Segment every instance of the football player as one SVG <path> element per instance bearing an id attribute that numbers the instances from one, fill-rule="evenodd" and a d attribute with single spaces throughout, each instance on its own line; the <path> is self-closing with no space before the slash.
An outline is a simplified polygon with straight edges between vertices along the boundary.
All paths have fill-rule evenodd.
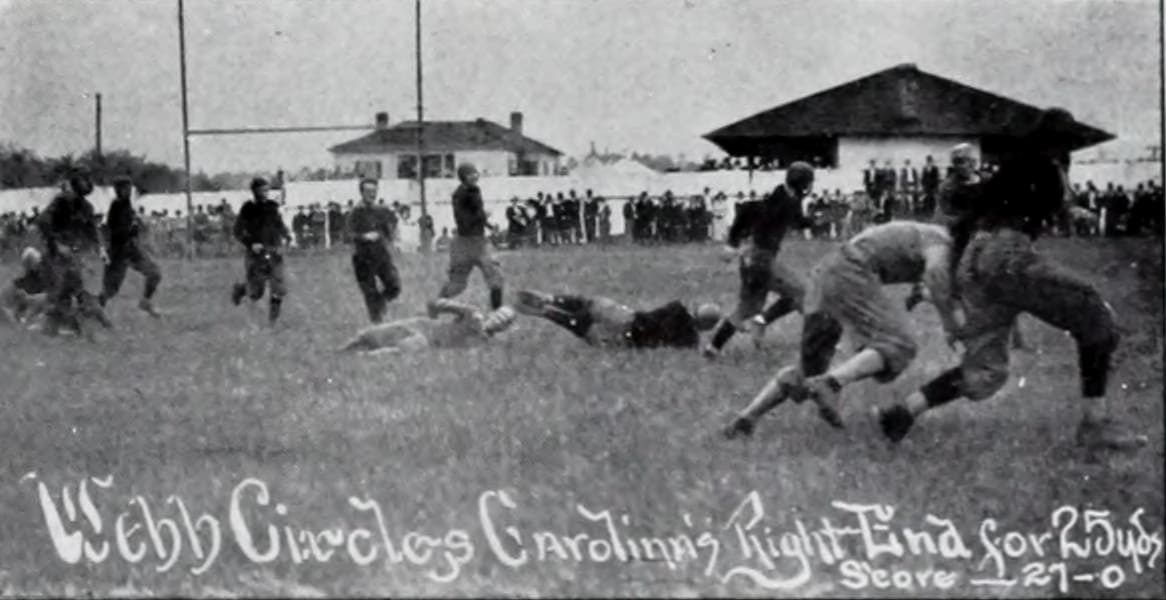
<path id="1" fill-rule="evenodd" d="M 375 354 L 414 352 L 429 348 L 464 348 L 482 345 L 511 326 L 516 318 L 514 310 L 505 305 L 487 314 L 472 306 L 451 299 L 439 298 L 428 303 L 429 317 L 413 317 L 375 325 L 363 329 L 353 338 L 339 349 L 343 352 L 364 352 Z M 444 315 L 451 315 L 453 319 L 440 319 Z"/>
<path id="2" fill-rule="evenodd" d="M 1092 284 L 1041 255 L 1033 245 L 1046 223 L 1066 209 L 1068 152 L 1074 145 L 1074 119 L 1063 109 L 1045 110 L 1029 135 L 987 184 L 981 201 L 973 210 L 973 237 L 958 259 L 957 280 L 967 318 L 962 341 L 966 349 L 960 364 L 940 374 L 894 406 L 880 411 L 880 424 L 886 437 L 896 442 L 904 438 L 922 413 L 961 398 L 985 400 L 1003 387 L 1009 376 L 1009 335 L 1017 315 L 1025 312 L 1072 335 L 1076 343 L 1082 410 L 1075 441 L 1089 450 L 1134 450 L 1147 444 L 1147 437 L 1129 431 L 1112 416 L 1106 397 L 1112 356 L 1121 341 L 1114 311 Z"/>
<path id="3" fill-rule="evenodd" d="M 909 366 L 917 351 L 904 305 L 891 300 L 882 286 L 923 281 L 937 308 L 950 345 L 954 345 L 960 330 L 960 317 L 951 293 L 950 266 L 952 241 L 946 227 L 910 221 L 893 221 L 866 229 L 823 258 L 812 270 L 806 301 L 799 365 L 782 369 L 726 429 L 725 435 L 731 438 L 752 433 L 757 419 L 786 399 L 798 401 L 813 399 L 826 422 L 837 428 L 844 427 L 837 402 L 843 386 L 869 377 L 885 383 L 893 380 Z M 836 345 L 847 330 L 859 351 L 842 364 L 828 370 Z"/>
<path id="4" fill-rule="evenodd" d="M 518 292 L 515 308 L 519 313 L 543 318 L 569 331 L 589 344 L 604 347 L 654 348 L 659 347 L 695 348 L 699 346 L 701 332 L 714 328 L 722 317 L 720 309 L 714 304 L 704 304 L 697 308 L 694 315 L 682 302 L 673 301 L 657 308 L 638 311 L 606 297 L 590 297 L 578 295 L 554 295 L 539 291 L 526 289 Z"/>
<path id="5" fill-rule="evenodd" d="M 49 278 L 43 267 L 41 254 L 35 247 L 28 247 L 23 250 L 20 258 L 22 273 L 0 293 L 0 314 L 11 324 L 29 323 L 46 310 L 48 303 Z"/>

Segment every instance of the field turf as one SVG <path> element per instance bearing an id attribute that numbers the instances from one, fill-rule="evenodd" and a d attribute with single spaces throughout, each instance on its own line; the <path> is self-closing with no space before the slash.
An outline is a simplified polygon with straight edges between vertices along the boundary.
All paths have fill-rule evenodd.
<path id="1" fill-rule="evenodd" d="M 861 383 L 844 392 L 846 431 L 831 430 L 805 405 L 780 406 L 747 442 L 722 440 L 717 432 L 781 364 L 795 359 L 801 318 L 796 315 L 774 324 L 760 352 L 742 334 L 715 363 L 692 351 L 612 352 L 591 348 L 548 323 L 525 318 L 489 348 L 387 357 L 339 356 L 333 350 L 367 321 L 345 251 L 289 257 L 291 295 L 275 330 L 265 326 L 266 305 L 233 308 L 227 296 L 242 261 L 164 262 L 158 322 L 135 308 L 142 278 L 132 272 L 108 311 L 117 326 L 93 343 L 10 329 L 0 331 L 0 445 L 5 467 L 0 488 L 0 593 L 7 595 L 107 595 L 692 596 L 1161 597 L 1166 591 L 1162 566 L 1163 481 L 1162 272 L 1160 240 L 1042 240 L 1041 249 L 1096 283 L 1119 314 L 1124 336 L 1111 383 L 1110 402 L 1122 422 L 1151 438 L 1143 451 L 1091 463 L 1072 440 L 1081 409 L 1074 342 L 1062 333 L 1026 316 L 1020 323 L 1037 352 L 1013 356 L 1014 374 L 1004 391 L 988 401 L 958 403 L 927 416 L 903 443 L 891 448 L 878 433 L 869 409 L 903 396 L 957 359 L 943 342 L 934 309 L 924 305 L 913 314 L 921 350 L 916 364 L 892 384 Z M 522 250 L 500 254 L 510 293 L 521 286 L 606 295 L 644 308 L 675 299 L 733 304 L 737 275 L 710 246 Z M 442 283 L 447 257 L 399 256 L 404 291 L 389 317 L 416 316 Z M 861 530 L 860 504 L 894 508 L 885 521 L 867 510 L 872 536 L 841 535 L 844 557 L 822 555 L 826 525 Z M 828 243 L 793 241 L 782 257 L 805 272 Z M 78 528 L 91 546 L 71 565 L 68 533 Z M 902 556 L 869 556 L 892 532 L 902 544 Z M 866 568 L 891 570 L 887 580 L 907 589 L 876 589 Z M 463 298 L 485 305 L 488 293 L 476 274 Z M 1124 580 L 1112 590 L 1072 577 L 1102 573 L 1110 584 Z M 1105 523 L 1120 531 L 1120 553 L 1105 543 Z M 62 517 L 60 553 L 51 536 L 53 509 Z M 937 548 L 907 538 L 904 529 L 929 532 Z M 1016 579 L 1014 586 L 971 584 L 983 579 Z M 1082 558 L 1071 552 L 1090 537 L 1097 538 Z M 278 554 L 268 557 L 271 531 L 279 534 Z M 243 551 L 243 530 L 253 538 L 252 556 Z M 268 487 L 266 507 L 257 494 L 256 481 Z M 1007 547 L 1020 556 L 996 559 Z M 90 503 L 77 495 L 83 480 Z"/>

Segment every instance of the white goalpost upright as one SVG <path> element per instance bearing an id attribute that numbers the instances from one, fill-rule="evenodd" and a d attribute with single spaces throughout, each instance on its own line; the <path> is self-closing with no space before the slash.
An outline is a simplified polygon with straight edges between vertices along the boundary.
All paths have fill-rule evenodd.
<path id="1" fill-rule="evenodd" d="M 188 83 L 186 57 L 184 0 L 177 0 L 179 38 L 180 78 L 182 105 L 183 141 L 187 225 L 186 254 L 188 259 L 192 259 L 194 255 L 193 226 L 193 201 L 190 142 L 191 136 L 226 136 L 332 132 L 333 131 L 372 131 L 376 124 L 364 125 L 335 125 L 313 126 L 217 128 L 191 129 L 189 121 Z M 330 247 L 330 230 L 327 211 L 325 214 L 325 237 Z M 281 202 L 286 198 L 286 181 L 280 181 Z M 422 193 L 422 211 L 424 215 L 424 193 Z M 420 15 L 420 4 L 417 0 L 418 20 Z M 420 35 L 418 27 L 418 45 L 420 42 Z M 418 66 L 421 59 L 418 54 Z"/>

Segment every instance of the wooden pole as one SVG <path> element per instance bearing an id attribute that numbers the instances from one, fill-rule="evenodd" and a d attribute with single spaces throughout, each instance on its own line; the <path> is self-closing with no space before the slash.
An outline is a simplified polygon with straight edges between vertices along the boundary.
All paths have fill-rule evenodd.
<path id="1" fill-rule="evenodd" d="M 421 216 L 427 216 L 426 190 L 424 168 L 424 142 L 423 79 L 421 33 L 421 0 L 415 0 L 415 16 L 416 30 L 415 35 L 416 73 L 417 119 L 417 150 L 418 158 L 416 175 L 419 187 L 419 193 Z"/>
<path id="2" fill-rule="evenodd" d="M 95 148 L 98 159 L 102 156 L 102 95 L 98 92 L 95 97 Z"/>
<path id="3" fill-rule="evenodd" d="M 183 135 L 186 204 L 187 255 L 189 259 L 193 259 L 193 223 L 192 214 L 193 208 L 191 178 L 192 180 L 189 141 L 189 120 L 186 61 L 184 14 L 184 7 L 183 0 L 177 0 L 178 10 L 181 88 Z"/>

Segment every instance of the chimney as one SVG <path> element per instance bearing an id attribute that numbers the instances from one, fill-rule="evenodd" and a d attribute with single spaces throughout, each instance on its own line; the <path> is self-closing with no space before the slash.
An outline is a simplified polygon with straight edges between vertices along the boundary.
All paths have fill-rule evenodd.
<path id="1" fill-rule="evenodd" d="M 521 135 L 523 134 L 523 113 L 515 111 L 510 114 L 510 129 L 515 133 Z"/>
<path id="2" fill-rule="evenodd" d="M 389 113 L 385 112 L 378 112 L 375 116 L 376 129 L 380 130 L 389 129 Z"/>

